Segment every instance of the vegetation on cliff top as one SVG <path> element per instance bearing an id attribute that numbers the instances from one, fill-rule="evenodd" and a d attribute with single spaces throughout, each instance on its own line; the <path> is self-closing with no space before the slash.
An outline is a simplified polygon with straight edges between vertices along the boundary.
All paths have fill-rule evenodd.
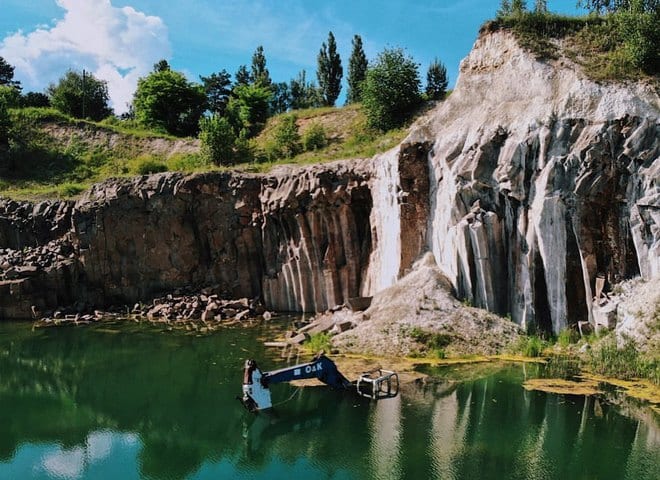
<path id="1" fill-rule="evenodd" d="M 537 1 L 534 11 L 527 11 L 525 2 L 502 0 L 497 18 L 482 27 L 482 31 L 509 30 L 513 32 L 522 46 L 532 52 L 540 59 L 557 59 L 563 54 L 573 61 L 583 66 L 585 73 L 595 80 L 633 80 L 658 76 L 660 71 L 660 9 L 657 0 L 584 0 L 578 3 L 592 11 L 590 15 L 578 17 L 558 15 L 548 12 L 545 1 Z"/>
<path id="2" fill-rule="evenodd" d="M 304 71 L 289 82 L 275 82 L 270 78 L 263 46 L 258 46 L 253 55 L 250 68 L 241 65 L 233 78 L 225 69 L 200 78 L 201 83 L 190 81 L 180 72 L 173 71 L 166 60 L 157 61 L 150 73 L 139 80 L 129 112 L 119 117 L 110 114 L 107 83 L 86 72 L 69 71 L 44 94 L 29 92 L 23 95 L 20 83 L 13 80 L 13 67 L 0 58 L 0 191 L 4 195 L 32 198 L 75 194 L 90 184 L 111 176 L 144 174 L 170 170 L 205 170 L 230 166 L 262 172 L 278 162 L 313 163 L 341 158 L 370 157 L 397 144 L 405 136 L 402 128 L 418 111 L 424 100 L 441 100 L 446 94 L 447 81 L 446 70 L 439 60 L 433 62 L 427 75 L 426 93 L 422 93 L 418 65 L 400 49 L 386 49 L 372 64 L 368 63 L 359 35 L 353 36 L 353 49 L 348 66 L 349 92 L 345 109 L 334 108 L 340 92 L 343 70 L 334 35 L 330 31 L 318 54 L 317 84 L 308 80 Z M 201 148 L 187 148 L 185 154 L 173 155 L 161 146 L 156 153 L 137 147 L 135 138 L 143 138 L 142 148 L 155 138 L 168 140 L 199 135 Z M 130 136 L 123 141 L 108 141 L 108 131 Z"/>

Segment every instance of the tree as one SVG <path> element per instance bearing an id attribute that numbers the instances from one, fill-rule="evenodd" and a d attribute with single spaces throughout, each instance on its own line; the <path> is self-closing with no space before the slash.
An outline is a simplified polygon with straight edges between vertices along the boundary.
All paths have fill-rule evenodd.
<path id="1" fill-rule="evenodd" d="M 535 0 L 535 3 L 534 12 L 538 14 L 543 14 L 548 13 L 547 2 L 547 0 Z"/>
<path id="2" fill-rule="evenodd" d="M 251 83 L 251 77 L 249 71 L 245 65 L 240 65 L 235 75 L 235 79 L 234 86 L 247 85 Z"/>
<path id="3" fill-rule="evenodd" d="M 214 163 L 220 165 L 230 165 L 234 163 L 234 147 L 237 137 L 228 119 L 217 115 L 213 115 L 208 118 L 203 118 L 200 122 L 200 136 L 202 154 L 204 155 Z"/>
<path id="4" fill-rule="evenodd" d="M 80 73 L 70 70 L 55 84 L 51 84 L 46 91 L 53 107 L 68 115 L 78 118 L 90 118 L 97 121 L 111 115 L 112 111 L 108 105 L 109 99 L 107 81 L 97 79 L 91 74 L 84 70 Z"/>
<path id="5" fill-rule="evenodd" d="M 270 89 L 256 84 L 250 85 L 240 85 L 234 88 L 233 95 L 229 102 L 227 115 L 228 119 L 239 136 L 248 137 L 252 137 L 258 134 L 265 124 L 268 117 L 269 109 L 272 93 Z"/>
<path id="6" fill-rule="evenodd" d="M 328 38 L 328 43 L 323 43 L 317 58 L 318 69 L 317 70 L 317 77 L 324 104 L 326 106 L 334 106 L 337 98 L 341 90 L 341 81 L 343 74 L 343 70 L 340 57 L 337 51 L 337 47 L 333 33 L 329 31 Z"/>
<path id="7" fill-rule="evenodd" d="M 513 15 L 519 16 L 523 14 L 526 10 L 526 0 L 512 0 L 511 5 L 511 10 Z"/>
<path id="8" fill-rule="evenodd" d="M 225 69 L 220 72 L 211 74 L 209 77 L 199 76 L 202 83 L 207 100 L 207 106 L 208 110 L 217 115 L 222 116 L 224 115 L 229 99 L 231 92 L 231 76 Z"/>
<path id="9" fill-rule="evenodd" d="M 385 49 L 377 58 L 374 64 L 369 68 L 363 85 L 362 100 L 369 125 L 382 130 L 388 130 L 401 125 L 412 113 L 421 102 L 418 66 L 413 60 L 405 55 L 401 48 L 395 49 Z"/>
<path id="10" fill-rule="evenodd" d="M 20 105 L 21 96 L 19 91 L 15 88 L 11 86 L 5 85 L 0 85 L 0 97 L 4 102 L 5 108 L 18 108 Z"/>
<path id="11" fill-rule="evenodd" d="M 136 118 L 140 123 L 155 128 L 160 128 L 173 135 L 188 136 L 196 135 L 199 127 L 199 121 L 206 106 L 206 97 L 202 86 L 189 82 L 182 73 L 171 70 L 164 70 L 150 73 L 147 77 L 139 78 L 137 89 L 134 95 L 133 104 Z"/>
<path id="12" fill-rule="evenodd" d="M 578 5 L 593 12 L 602 13 L 604 12 L 631 11 L 650 13 L 655 13 L 657 14 L 660 9 L 660 2 L 657 0 L 579 0 Z"/>
<path id="13" fill-rule="evenodd" d="M 349 104 L 361 101 L 362 83 L 365 79 L 368 66 L 368 62 L 364 51 L 361 37 L 359 35 L 355 35 L 352 42 L 352 52 L 349 60 L 348 75 L 348 82 L 347 103 Z"/>
<path id="14" fill-rule="evenodd" d="M 306 71 L 302 70 L 295 79 L 291 79 L 289 88 L 290 98 L 290 105 L 292 110 L 318 107 L 322 105 L 323 99 L 319 90 L 313 82 L 307 82 L 306 77 Z"/>
<path id="15" fill-rule="evenodd" d="M 9 138 L 11 125 L 11 121 L 4 97 L 0 97 L 0 175 L 8 168 L 9 154 Z"/>
<path id="16" fill-rule="evenodd" d="M 161 72 L 169 70 L 171 70 L 171 68 L 167 60 L 163 59 L 161 59 L 153 65 L 153 72 Z"/>
<path id="17" fill-rule="evenodd" d="M 644 10 L 649 7 L 644 0 L 631 0 L 629 9 L 622 9 L 614 13 L 613 18 L 618 32 L 624 40 L 624 49 L 626 56 L 634 67 L 639 68 L 651 75 L 657 75 L 660 71 L 660 28 L 660 6 L 656 3 L 655 10 Z"/>
<path id="18" fill-rule="evenodd" d="M 287 112 L 289 110 L 291 103 L 291 98 L 289 86 L 286 82 L 280 82 L 278 83 L 274 83 L 271 88 L 273 93 L 270 105 L 270 111 L 273 115 Z"/>
<path id="19" fill-rule="evenodd" d="M 7 104 L 4 98 L 0 96 L 0 160 L 3 154 L 5 155 L 9 153 L 9 130 L 11 127 L 11 118 L 7 109 Z"/>
<path id="20" fill-rule="evenodd" d="M 266 66 L 266 60 L 262 46 L 258 46 L 252 57 L 252 62 L 250 76 L 250 82 L 262 87 L 270 87 L 272 81 L 270 77 L 269 72 Z"/>
<path id="21" fill-rule="evenodd" d="M 500 6 L 500 7 L 497 13 L 497 17 L 500 18 L 506 17 L 511 15 L 512 11 L 511 4 L 509 0 L 502 0 Z"/>
<path id="22" fill-rule="evenodd" d="M 446 93 L 448 84 L 446 67 L 436 58 L 429 66 L 427 74 L 427 79 L 426 94 L 429 99 L 438 100 L 443 99 Z"/>
<path id="23" fill-rule="evenodd" d="M 0 86 L 4 85 L 7 86 L 13 87 L 19 90 L 21 89 L 20 82 L 13 80 L 15 68 L 11 65 L 2 57 L 0 57 Z"/>
<path id="24" fill-rule="evenodd" d="M 49 97 L 45 94 L 40 92 L 29 92 L 21 96 L 20 101 L 20 107 L 24 108 L 29 107 L 50 107 L 50 101 Z"/>

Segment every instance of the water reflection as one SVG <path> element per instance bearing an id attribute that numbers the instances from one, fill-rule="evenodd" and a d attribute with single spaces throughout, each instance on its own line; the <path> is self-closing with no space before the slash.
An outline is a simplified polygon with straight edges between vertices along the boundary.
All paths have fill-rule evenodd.
<path id="1" fill-rule="evenodd" d="M 227 331 L 203 339 L 144 329 L 80 329 L 34 332 L 22 327 L 0 325 L 0 478 L 138 478 L 159 479 L 254 478 L 407 479 L 430 478 L 457 479 L 543 478 L 660 479 L 660 435 L 657 418 L 647 409 L 644 417 L 627 417 L 608 404 L 585 397 L 550 395 L 521 389 L 522 378 L 539 374 L 531 367 L 486 365 L 437 371 L 438 382 L 417 385 L 396 398 L 376 403 L 328 388 L 310 388 L 296 394 L 293 387 L 281 384 L 273 388 L 274 402 L 284 402 L 273 415 L 248 415 L 234 398 L 239 393 L 243 358 L 254 357 L 268 369 L 279 361 L 262 350 L 255 338 L 268 333 L 258 329 Z"/>

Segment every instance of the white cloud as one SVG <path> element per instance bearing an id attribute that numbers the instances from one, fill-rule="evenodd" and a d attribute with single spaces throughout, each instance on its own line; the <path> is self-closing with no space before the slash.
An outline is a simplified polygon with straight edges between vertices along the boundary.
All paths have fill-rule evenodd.
<path id="1" fill-rule="evenodd" d="M 56 0 L 57 5 L 65 10 L 64 16 L 51 27 L 40 27 L 29 33 L 19 31 L 3 39 L 0 43 L 0 55 L 15 67 L 15 76 L 28 89 L 41 89 L 60 78 L 67 69 L 87 69 L 92 71 L 96 77 L 107 81 L 112 104 L 117 114 L 126 111 L 136 86 L 138 78 L 148 73 L 155 62 L 162 58 L 169 58 L 171 53 L 167 28 L 160 17 L 149 16 L 130 7 L 114 8 L 109 0 Z"/>

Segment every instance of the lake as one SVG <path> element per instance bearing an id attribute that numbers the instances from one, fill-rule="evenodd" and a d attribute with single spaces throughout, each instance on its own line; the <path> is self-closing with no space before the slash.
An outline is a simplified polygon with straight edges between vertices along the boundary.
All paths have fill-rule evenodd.
<path id="1" fill-rule="evenodd" d="M 272 414 L 250 415 L 234 397 L 241 394 L 243 360 L 254 357 L 265 370 L 286 365 L 275 350 L 264 349 L 260 342 L 271 339 L 284 323 L 276 322 L 251 328 L 231 328 L 202 337 L 145 325 L 130 324 L 32 330 L 30 323 L 0 323 L 0 479 L 405 479 L 605 479 L 656 480 L 660 478 L 660 419 L 648 407 L 620 408 L 598 398 L 529 392 L 520 387 L 524 379 L 540 375 L 541 366 L 508 363 L 426 369 L 434 380 L 408 386 L 399 397 L 375 402 L 323 387 L 299 389 L 290 385 L 272 385 L 273 403 L 280 403 Z"/>

